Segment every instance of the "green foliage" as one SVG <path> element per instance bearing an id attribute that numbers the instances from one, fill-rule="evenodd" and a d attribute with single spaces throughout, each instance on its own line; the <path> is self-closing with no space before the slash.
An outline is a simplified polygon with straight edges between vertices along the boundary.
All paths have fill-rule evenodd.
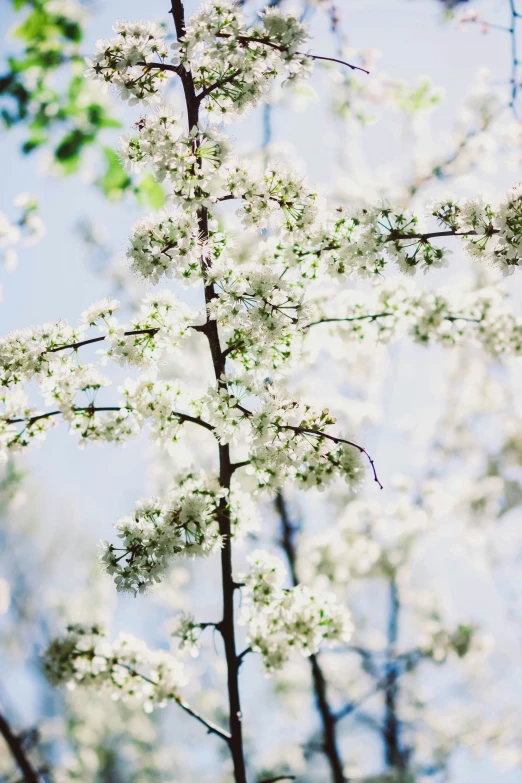
<path id="1" fill-rule="evenodd" d="M 43 147 L 50 148 L 56 168 L 64 175 L 69 175 L 79 170 L 85 150 L 91 146 L 99 151 L 104 172 L 96 181 L 106 198 L 119 201 L 127 191 L 135 194 L 139 201 L 158 208 L 163 202 L 163 191 L 149 176 L 136 183 L 123 170 L 115 151 L 102 140 L 103 131 L 120 128 L 121 124 L 111 111 L 111 107 L 84 77 L 85 63 L 80 47 L 84 37 L 83 28 L 86 12 L 80 4 L 72 4 L 58 8 L 47 0 L 11 0 L 12 8 L 23 17 L 12 31 L 12 38 L 18 51 L 6 60 L 7 69 L 0 77 L 0 121 L 6 129 L 21 127 L 25 130 L 21 145 L 22 152 L 27 155 Z"/>
<path id="2" fill-rule="evenodd" d="M 397 106 L 407 113 L 413 115 L 420 111 L 432 108 L 440 102 L 442 97 L 441 91 L 433 86 L 429 78 L 423 77 L 419 85 L 413 87 L 401 82 L 397 84 L 396 91 L 396 98 Z"/>
<path id="3" fill-rule="evenodd" d="M 161 186 L 154 180 L 153 176 L 149 174 L 144 177 L 139 183 L 135 189 L 136 194 L 141 203 L 147 204 L 154 209 L 158 209 L 164 205 L 165 199 L 164 192 Z"/>
<path id="4" fill-rule="evenodd" d="M 135 194 L 139 203 L 157 209 L 164 205 L 164 192 L 162 188 L 149 173 L 138 182 L 134 182 L 123 168 L 120 158 L 111 147 L 105 146 L 103 150 L 106 167 L 102 176 L 97 180 L 97 184 L 108 199 L 112 201 L 118 201 L 130 190 Z"/>

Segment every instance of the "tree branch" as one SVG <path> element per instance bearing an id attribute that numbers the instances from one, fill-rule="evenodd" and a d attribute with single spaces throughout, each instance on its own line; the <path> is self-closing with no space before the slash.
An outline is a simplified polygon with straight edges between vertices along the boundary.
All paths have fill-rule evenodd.
<path id="1" fill-rule="evenodd" d="M 30 760 L 27 755 L 20 737 L 13 732 L 5 716 L 0 711 L 0 733 L 3 737 L 9 749 L 11 754 L 23 776 L 24 783 L 42 783 L 42 778 L 39 773 Z"/>
<path id="2" fill-rule="evenodd" d="M 57 410 L 25 418 L 16 418 L 4 420 L 6 424 L 25 423 L 30 426 L 39 420 L 52 417 L 58 415 L 63 414 L 63 411 Z M 125 407 L 113 406 L 95 407 L 97 406 L 89 406 L 85 407 L 73 407 L 73 412 L 84 413 L 92 415 L 97 412 L 122 411 L 127 410 Z M 178 412 L 172 410 L 171 414 L 177 417 L 181 423 L 188 422 L 196 424 L 210 431 L 214 431 L 215 428 L 210 424 L 199 418 Z"/>
<path id="3" fill-rule="evenodd" d="M 156 69 L 166 71 L 170 71 L 176 73 L 179 77 L 184 69 L 180 66 L 176 66 L 172 64 L 166 63 L 160 63 L 156 62 L 152 63 L 148 63 L 143 61 L 135 64 L 138 66 L 142 66 L 144 69 L 149 70 Z"/>
<path id="4" fill-rule="evenodd" d="M 252 649 L 249 645 L 248 647 L 244 649 L 241 653 L 239 653 L 237 657 L 238 663 L 242 663 L 242 662 L 246 656 L 247 655 L 252 652 Z"/>
<path id="5" fill-rule="evenodd" d="M 336 722 L 338 722 L 355 711 L 368 699 L 372 696 L 377 694 L 384 686 L 384 682 L 380 682 L 374 687 L 365 693 L 362 697 L 355 701 L 349 703 L 335 713 L 334 717 Z"/>
<path id="6" fill-rule="evenodd" d="M 338 746 L 336 730 L 336 719 L 328 700 L 327 683 L 317 655 L 310 655 L 308 659 L 311 669 L 313 685 L 317 709 L 321 718 L 323 739 L 321 749 L 328 760 L 332 776 L 333 783 L 347 783 L 343 770 L 343 763 Z M 281 545 L 286 555 L 293 586 L 297 586 L 299 582 L 296 568 L 297 552 L 294 538 L 297 527 L 291 522 L 286 502 L 282 490 L 279 490 L 275 498 L 275 506 L 280 517 L 281 527 Z"/>
<path id="7" fill-rule="evenodd" d="M 328 434 L 320 431 L 289 425 L 279 425 L 280 429 L 284 429 L 293 431 L 297 434 L 309 434 L 327 439 L 337 444 L 343 443 L 351 446 L 359 450 L 358 451 L 366 456 L 372 468 L 374 480 L 382 490 L 383 486 L 378 478 L 374 462 L 371 456 L 365 448 L 356 443 L 349 440 Z"/>
<path id="8" fill-rule="evenodd" d="M 306 330 L 314 326 L 326 323 L 349 322 L 355 322 L 365 320 L 375 321 L 381 318 L 390 317 L 394 315 L 393 313 L 382 313 L 378 314 L 371 314 L 352 317 L 326 318 L 322 318 L 307 324 L 302 328 Z M 472 318 L 461 316 L 448 315 L 443 318 L 450 322 L 463 321 L 473 323 L 481 323 L 483 319 L 481 318 Z"/>
<path id="9" fill-rule="evenodd" d="M 383 489 L 383 486 L 379 480 L 376 471 L 374 461 L 366 449 L 358 444 L 349 440 L 316 430 L 290 425 L 275 425 L 281 430 L 289 430 L 293 431 L 297 434 L 309 434 L 327 439 L 337 444 L 343 443 L 353 447 L 366 456 L 371 466 L 375 482 L 378 484 L 380 489 Z M 238 404 L 235 407 L 243 413 L 247 418 L 253 415 L 251 411 Z"/>
<path id="10" fill-rule="evenodd" d="M 175 700 L 178 705 L 186 712 L 207 728 L 207 733 L 215 734 L 228 743 L 231 741 L 231 735 L 220 727 L 202 716 L 194 710 L 185 702 L 180 698 L 176 698 Z"/>
<path id="11" fill-rule="evenodd" d="M 382 729 L 382 734 L 385 747 L 385 757 L 389 768 L 393 770 L 402 771 L 406 770 L 408 753 L 407 748 L 403 747 L 400 734 L 401 724 L 397 713 L 398 707 L 398 683 L 399 675 L 396 662 L 396 646 L 398 637 L 400 604 L 397 582 L 394 575 L 390 581 L 389 599 L 390 603 L 388 625 L 386 660 L 386 673 L 383 686 L 385 699 L 384 725 Z"/>
<path id="12" fill-rule="evenodd" d="M 352 64 L 337 58 L 326 57 L 298 51 L 293 54 L 303 57 L 307 57 L 314 60 L 318 60 L 334 62 L 346 66 L 353 70 L 357 70 L 369 74 L 369 71 L 361 67 Z M 240 43 L 249 45 L 251 43 L 264 45 L 269 47 L 278 51 L 285 51 L 285 47 L 279 45 L 267 38 L 259 38 L 247 36 L 237 36 L 237 41 Z M 217 33 L 217 37 L 228 38 L 233 36 L 225 33 Z"/>
<path id="13" fill-rule="evenodd" d="M 53 353 L 69 349 L 77 350 L 79 348 L 91 344 L 101 342 L 107 340 L 106 336 L 93 338 L 68 344 L 57 346 L 46 351 L 43 353 Z M 130 336 L 146 334 L 152 336 L 159 331 L 159 327 L 154 327 L 156 328 L 134 330 L 123 332 L 124 336 Z"/>
<path id="14" fill-rule="evenodd" d="M 345 322 L 353 322 L 370 319 L 372 322 L 380 318 L 391 317 L 394 313 L 381 313 L 379 314 L 371 314 L 359 316 L 343 318 L 322 318 L 309 323 L 302 327 L 305 331 L 313 326 L 326 323 Z"/>
<path id="15" fill-rule="evenodd" d="M 204 89 L 197 95 L 197 100 L 199 104 L 200 102 L 215 90 L 223 86 L 232 81 L 235 77 L 239 75 L 241 71 L 237 69 L 227 76 L 210 85 Z"/>
<path id="16" fill-rule="evenodd" d="M 229 734 L 216 724 L 205 718 L 200 714 L 194 710 L 179 696 L 176 696 L 172 699 L 186 712 L 207 728 L 207 732 L 215 734 L 228 743 L 231 738 Z M 117 665 L 125 669 L 135 676 L 155 686 L 158 684 L 155 681 L 135 669 L 131 666 L 117 661 Z"/>
<path id="17" fill-rule="evenodd" d="M 222 498 L 218 507 L 217 519 L 222 540 L 221 559 L 222 599 L 223 616 L 218 628 L 223 640 L 227 667 L 227 687 L 229 711 L 230 748 L 234 771 L 234 783 L 247 783 L 245 758 L 243 744 L 242 721 L 239 686 L 239 664 L 237 659 L 234 612 L 234 596 L 236 585 L 233 577 L 231 512 L 226 498 Z M 207 272 L 212 262 L 207 253 L 201 255 L 201 269 L 204 282 L 204 292 L 206 308 L 206 324 L 203 332 L 207 337 L 216 380 L 219 385 L 225 370 L 226 360 L 223 356 L 217 323 L 209 318 L 208 307 L 216 295 L 213 284 L 208 281 Z M 198 128 L 200 100 L 196 94 L 192 73 L 183 69 L 180 75 L 185 98 L 189 131 Z M 219 444 L 219 479 L 221 487 L 230 490 L 233 471 L 230 455 L 230 447 L 226 444 Z M 182 0 L 171 0 L 171 11 L 175 26 L 178 40 L 182 41 L 185 34 L 185 20 Z M 200 207 L 197 212 L 199 233 L 203 243 L 209 236 L 208 219 L 208 210 L 204 207 Z"/>
<path id="18" fill-rule="evenodd" d="M 462 232 L 455 230 L 448 230 L 432 232 L 420 233 L 411 232 L 403 233 L 395 229 L 391 229 L 388 236 L 386 237 L 386 241 L 399 241 L 411 239 L 418 239 L 422 242 L 426 242 L 433 238 L 452 236 L 458 237 L 477 236 L 491 236 L 499 233 L 499 230 L 491 227 L 485 234 L 479 234 L 477 231 L 473 230 Z"/>

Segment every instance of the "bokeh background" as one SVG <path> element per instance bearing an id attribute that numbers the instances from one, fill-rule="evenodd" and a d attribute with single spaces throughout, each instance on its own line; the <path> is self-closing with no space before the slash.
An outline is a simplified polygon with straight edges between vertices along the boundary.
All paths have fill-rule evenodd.
<path id="1" fill-rule="evenodd" d="M 371 781 L 451 780 L 455 783 L 515 783 L 522 780 L 520 525 L 520 415 L 521 359 L 493 361 L 474 345 L 448 349 L 415 345 L 409 339 L 388 347 L 374 342 L 358 349 L 324 330 L 309 343 L 314 363 L 295 369 L 293 384 L 337 410 L 373 454 L 386 489 L 381 493 L 368 481 L 361 497 L 380 504 L 373 517 L 388 520 L 383 548 L 402 547 L 419 493 L 425 492 L 431 519 L 407 559 L 407 588 L 449 622 L 480 625 L 484 648 L 468 663 L 451 659 L 404 676 L 398 711 L 414 750 L 406 771 L 389 768 L 379 727 L 382 691 L 342 721 L 340 740 L 348 779 Z M 214 741 L 172 706 L 150 719 L 132 708 L 106 707 L 97 695 L 65 696 L 50 689 L 40 676 L 38 656 L 48 637 L 70 620 L 102 619 L 114 633 L 124 630 L 144 637 L 151 646 L 168 646 L 168 618 L 179 609 L 195 605 L 204 620 L 215 613 L 216 563 L 176 568 L 164 588 L 147 598 L 118 597 L 97 564 L 98 540 L 112 537 L 112 524 L 131 509 L 136 499 L 165 484 L 170 471 L 206 456 L 204 443 L 188 443 L 169 459 L 156 453 L 147 439 L 134 440 L 125 448 L 108 445 L 83 449 L 59 426 L 7 469 L 3 487 L 0 620 L 0 702 L 18 727 L 39 728 L 27 741 L 54 769 L 52 780 L 227 781 L 231 777 Z M 512 24 L 510 2 L 499 0 L 457 4 L 453 12 L 440 0 L 338 0 L 335 29 L 328 3 L 286 5 L 306 15 L 313 32 L 313 53 L 338 54 L 369 64 L 370 76 L 336 67 L 318 67 L 308 85 L 295 91 L 274 90 L 273 102 L 228 128 L 241 155 L 280 157 L 303 169 L 328 198 L 352 205 L 389 196 L 422 208 L 428 199 L 448 192 L 497 198 L 520 177 L 521 131 L 515 107 L 509 107 L 513 60 L 513 35 L 504 29 Z M 123 105 L 110 93 L 102 97 L 122 127 L 105 129 L 81 153 L 76 170 L 66 175 L 53 154 L 60 129 L 29 155 L 20 151 L 29 133 L 23 121 L 2 134 L 0 210 L 14 216 L 13 198 L 24 191 L 35 195 L 47 234 L 36 245 L 21 249 L 16 269 L 1 271 L 0 333 L 61 318 L 74 323 L 85 308 L 106 295 L 117 295 L 129 309 L 148 288 L 126 272 L 124 257 L 130 226 L 151 204 L 106 179 L 107 154 L 100 147 L 116 149 L 117 138 L 139 118 L 141 109 Z M 300 781 L 330 781 L 327 762 L 313 744 L 319 727 L 306 661 L 296 660 L 286 674 L 266 680 L 258 661 L 248 659 L 242 675 L 249 748 L 256 767 L 273 773 L 295 771 Z M 289 507 L 303 534 L 302 572 L 314 581 L 314 537 L 348 513 L 352 500 L 336 489 L 331 496 L 288 494 Z M 89 55 L 97 38 L 107 38 L 116 19 L 150 19 L 171 24 L 165 1 L 109 0 L 82 4 L 85 17 L 81 54 Z M 360 622 L 360 644 L 376 650 L 386 642 L 387 586 L 361 577 L 359 585 L 339 586 Z M 210 634 L 201 657 L 192 662 L 191 697 L 211 713 L 222 714 L 223 661 Z M 449 269 L 432 272 L 420 286 L 493 284 L 506 287 L 516 310 L 522 293 L 517 274 L 503 282 L 490 270 L 477 267 L 456 247 Z M 338 706 L 364 695 L 366 678 L 357 656 L 327 653 L 325 665 L 332 677 L 332 697 Z M 3 2 L 0 15 L 3 52 L 19 54 L 24 42 L 11 33 L 30 8 Z M 277 549 L 280 524 L 271 502 L 261 505 L 262 527 L 254 543 Z M 426 629 L 404 611 L 404 649 L 415 648 Z M 196 353 L 166 370 L 174 374 L 200 372 Z M 54 77 L 55 89 L 64 89 L 69 76 L 65 66 Z M 167 99 L 181 107 L 181 97 L 173 79 Z M 0 750 L 6 781 L 13 773 Z M 422 754 L 445 762 L 416 763 Z M 245 12 L 253 14 L 255 3 L 245 2 Z M 187 13 L 199 5 L 188 0 Z"/>

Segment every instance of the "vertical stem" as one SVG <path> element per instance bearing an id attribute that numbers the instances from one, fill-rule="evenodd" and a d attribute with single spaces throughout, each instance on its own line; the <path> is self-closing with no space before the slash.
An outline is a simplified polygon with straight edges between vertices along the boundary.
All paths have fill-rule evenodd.
<path id="1" fill-rule="evenodd" d="M 234 783 L 243 783 L 247 782 L 242 733 L 242 718 L 239 688 L 239 672 L 240 662 L 236 649 L 234 610 L 234 593 L 237 586 L 233 578 L 231 531 L 231 522 L 228 498 L 223 498 L 218 509 L 218 522 L 223 544 L 221 551 L 221 562 L 223 617 L 217 627 L 223 639 L 227 669 L 227 684 L 229 707 L 229 726 L 231 738 L 229 744 L 234 766 Z M 208 319 L 208 313 L 204 332 L 208 340 L 216 380 L 220 385 L 225 369 L 225 359 L 221 348 L 218 329 L 216 321 Z M 191 73 L 182 69 L 180 76 L 185 96 L 189 129 L 197 128 L 199 117 L 199 105 Z M 221 486 L 229 490 L 233 471 L 231 463 L 229 446 L 219 444 L 219 476 Z M 185 33 L 184 9 L 182 0 L 171 0 L 171 11 L 176 29 L 178 40 L 182 39 Z M 198 211 L 198 226 L 202 242 L 208 239 L 208 210 L 201 207 Z M 204 284 L 205 303 L 208 305 L 216 295 L 213 284 Z M 207 270 L 211 264 L 211 259 L 204 255 L 201 260 L 202 276 L 205 281 Z"/>
<path id="2" fill-rule="evenodd" d="M 228 678 L 227 682 L 229 705 L 229 728 L 231 736 L 230 748 L 234 763 L 235 783 L 246 783 L 246 774 L 242 733 L 242 718 L 239 688 L 239 675 L 240 661 L 236 649 L 234 615 L 234 593 L 237 586 L 233 578 L 230 511 L 227 498 L 222 500 L 219 512 L 219 525 L 223 543 L 221 554 L 222 586 L 223 596 L 223 618 L 219 627 L 224 641 Z M 223 487 L 230 488 L 230 482 L 232 471 L 228 446 L 220 445 L 220 482 Z"/>
<path id="3" fill-rule="evenodd" d="M 518 90 L 520 85 L 518 80 L 519 68 L 520 63 L 518 58 L 517 26 L 517 20 L 520 16 L 516 9 L 515 0 L 509 0 L 510 16 L 510 26 L 509 31 L 511 38 L 511 52 L 512 66 L 510 82 L 511 86 L 511 98 L 510 105 L 516 118 L 519 119 L 517 104 L 517 100 Z"/>
<path id="4" fill-rule="evenodd" d="M 332 783 L 349 783 L 343 772 L 343 764 L 338 745 L 336 719 L 328 699 L 327 682 L 320 664 L 318 655 L 311 655 L 308 659 L 310 663 L 316 706 L 321 719 L 323 738 L 322 749 L 329 763 L 331 774 Z M 279 490 L 275 499 L 275 505 L 281 521 L 281 545 L 286 555 L 293 586 L 299 585 L 296 567 L 295 527 L 291 522 L 283 492 Z"/>
<path id="5" fill-rule="evenodd" d="M 397 583 L 394 574 L 389 582 L 389 603 L 388 640 L 386 658 L 386 671 L 384 695 L 385 699 L 385 709 L 383 733 L 386 763 L 390 769 L 405 771 L 407 760 L 407 752 L 401 747 L 400 732 L 400 723 L 397 712 L 398 682 L 399 674 L 395 660 L 398 635 L 398 626 L 400 606 Z"/>
<path id="6" fill-rule="evenodd" d="M 9 748 L 11 754 L 22 774 L 24 783 L 42 783 L 42 778 L 27 756 L 21 740 L 12 730 L 4 715 L 0 711 L 0 732 Z"/>

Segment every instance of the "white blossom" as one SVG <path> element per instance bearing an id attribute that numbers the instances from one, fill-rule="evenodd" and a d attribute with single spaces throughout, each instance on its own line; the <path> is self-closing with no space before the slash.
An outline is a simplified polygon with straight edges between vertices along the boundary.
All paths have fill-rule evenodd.
<path id="1" fill-rule="evenodd" d="M 161 580 L 167 567 L 177 555 L 193 557 L 208 555 L 218 547 L 221 541 L 216 514 L 219 500 L 227 494 L 215 479 L 205 480 L 188 474 L 170 494 L 165 502 L 153 497 L 139 502 L 132 516 L 124 517 L 115 524 L 122 547 L 115 547 L 104 541 L 102 559 L 108 573 L 113 575 L 118 591 L 144 592 L 147 587 Z"/>
<path id="2" fill-rule="evenodd" d="M 141 219 L 134 225 L 127 254 L 131 262 L 131 269 L 141 276 L 156 283 L 164 273 L 168 278 L 175 277 L 181 280 L 199 279 L 200 271 L 200 257 L 202 249 L 199 243 L 197 221 L 195 214 L 185 212 L 179 208 L 169 207 Z"/>
<path id="3" fill-rule="evenodd" d="M 348 610 L 340 605 L 332 593 L 317 593 L 302 584 L 289 589 L 283 589 L 285 570 L 281 560 L 257 549 L 248 559 L 251 569 L 245 577 L 245 593 L 248 603 L 243 616 L 248 625 L 248 641 L 254 651 L 262 655 L 265 668 L 270 672 L 281 669 L 288 660 L 293 650 L 299 651 L 302 655 L 307 656 L 317 653 L 322 642 L 326 641 L 330 647 L 350 640 L 352 632 L 352 624 Z"/>
<path id="4" fill-rule="evenodd" d="M 156 112 L 145 116 L 138 124 L 138 135 L 122 139 L 121 155 L 126 165 L 132 170 L 139 170 L 146 167 L 151 170 L 156 180 L 167 185 L 170 200 L 188 209 L 203 205 L 210 206 L 223 192 L 223 177 L 221 170 L 230 156 L 230 143 L 227 137 L 214 128 L 193 128 L 188 132 L 184 130 L 180 117 L 168 107 L 163 107 Z"/>
<path id="5" fill-rule="evenodd" d="M 165 32 L 161 26 L 151 22 L 118 22 L 113 29 L 117 35 L 110 40 L 97 40 L 94 56 L 85 60 L 89 68 L 84 72 L 86 77 L 100 82 L 105 86 L 112 85 L 118 90 L 122 100 L 128 100 L 131 105 L 140 101 L 147 103 L 158 97 L 159 90 L 166 79 L 172 76 L 172 72 L 154 67 L 154 63 L 165 63 L 169 55 L 169 48 L 165 41 Z"/>
<path id="6" fill-rule="evenodd" d="M 149 650 L 144 642 L 128 634 L 121 634 L 117 640 L 111 643 L 99 627 L 84 627 L 80 625 L 70 625 L 65 636 L 53 640 L 44 654 L 44 672 L 51 683 L 55 685 L 65 684 L 71 689 L 81 686 L 88 686 L 108 694 L 115 700 L 135 702 L 142 704 L 145 711 L 150 713 L 156 706 L 163 707 L 169 700 L 179 698 L 179 689 L 187 683 L 182 663 L 169 653 L 161 650 Z"/>

